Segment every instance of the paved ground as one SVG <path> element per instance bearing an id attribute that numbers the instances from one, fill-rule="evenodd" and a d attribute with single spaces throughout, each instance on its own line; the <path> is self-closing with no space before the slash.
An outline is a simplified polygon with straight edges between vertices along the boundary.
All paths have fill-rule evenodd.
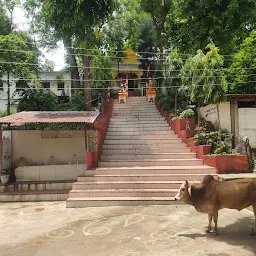
<path id="1" fill-rule="evenodd" d="M 228 256 L 232 255 L 247 256 L 256 255 L 256 237 L 248 236 L 250 227 L 253 223 L 253 214 L 246 210 L 239 212 L 231 210 L 222 210 L 220 214 L 219 223 L 221 235 L 217 236 L 204 233 L 204 228 L 207 224 L 207 216 L 196 212 L 192 207 L 184 205 L 174 206 L 123 207 L 72 209 L 66 209 L 64 202 L 58 202 L 40 203 L 22 203 L 0 204 L 0 256 L 7 256 L 106 256 L 177 256 L 181 255 L 188 256 Z"/>

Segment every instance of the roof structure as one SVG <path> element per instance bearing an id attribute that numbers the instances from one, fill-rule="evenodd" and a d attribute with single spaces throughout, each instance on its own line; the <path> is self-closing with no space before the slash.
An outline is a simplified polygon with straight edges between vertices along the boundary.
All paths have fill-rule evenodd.
<path id="1" fill-rule="evenodd" d="M 256 94 L 226 94 L 226 97 L 229 98 L 256 98 Z"/>
<path id="2" fill-rule="evenodd" d="M 19 112 L 19 113 L 0 118 L 0 124 L 14 124 L 35 123 L 94 123 L 94 122 L 101 112 L 97 111 L 53 111 L 49 112 L 45 111 L 32 111 L 28 112 L 24 111 L 25 112 Z"/>

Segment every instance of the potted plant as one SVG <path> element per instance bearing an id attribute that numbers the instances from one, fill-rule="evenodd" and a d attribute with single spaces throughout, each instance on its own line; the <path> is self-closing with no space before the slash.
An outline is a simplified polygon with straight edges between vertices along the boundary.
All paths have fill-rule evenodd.
<path id="1" fill-rule="evenodd" d="M 195 118 L 194 120 L 195 112 L 191 109 L 186 109 L 188 110 L 184 110 L 181 114 L 176 117 L 175 116 L 172 120 L 172 128 L 177 134 L 181 131 L 184 130 L 194 130 L 195 126 Z M 189 126 L 189 129 L 188 128 Z"/>

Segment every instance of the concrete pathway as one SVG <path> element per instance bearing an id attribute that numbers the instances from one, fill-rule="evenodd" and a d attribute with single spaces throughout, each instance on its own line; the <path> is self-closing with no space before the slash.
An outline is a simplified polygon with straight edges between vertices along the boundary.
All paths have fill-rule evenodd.
<path id="1" fill-rule="evenodd" d="M 236 256 L 249 256 L 256 255 L 256 238 L 248 235 L 254 218 L 252 213 L 246 210 L 240 212 L 232 210 L 221 210 L 219 219 L 220 235 L 205 234 L 204 229 L 207 224 L 207 216 L 196 212 L 193 207 L 185 205 L 122 207 L 89 208 L 77 209 L 67 209 L 64 202 L 51 202 L 47 203 L 40 202 L 36 203 L 22 203 L 0 204 L 0 256 L 107 256 L 177 256 L 181 255 L 188 256 Z"/>

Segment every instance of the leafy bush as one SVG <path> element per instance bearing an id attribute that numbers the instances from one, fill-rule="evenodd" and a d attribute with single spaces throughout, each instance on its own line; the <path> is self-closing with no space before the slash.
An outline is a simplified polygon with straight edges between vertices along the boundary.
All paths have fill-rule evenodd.
<path id="1" fill-rule="evenodd" d="M 173 108 L 171 108 L 172 104 L 172 100 L 169 96 L 168 98 L 168 95 L 160 94 L 161 96 L 158 97 L 158 103 L 162 109 L 163 108 L 165 111 L 169 111 Z"/>
<path id="2" fill-rule="evenodd" d="M 165 93 L 162 93 L 160 89 L 157 90 L 157 94 L 156 99 L 161 108 L 162 108 L 166 111 L 175 113 L 175 96 L 177 92 L 177 104 L 176 108 L 177 113 L 181 112 L 187 108 L 187 102 L 186 95 L 181 91 L 177 90 L 177 88 L 172 88 L 170 87 L 172 86 L 167 83 L 164 85 L 169 88 L 167 88 Z"/>
<path id="3" fill-rule="evenodd" d="M 217 131 L 213 132 L 207 133 L 199 133 L 195 135 L 195 141 L 196 145 L 211 145 L 211 153 L 214 154 L 236 154 L 236 153 L 232 148 L 232 136 L 226 132 L 222 132 L 221 137 L 221 141 L 219 141 L 219 132 Z"/>
<path id="4" fill-rule="evenodd" d="M 4 117 L 8 115 L 7 110 L 3 111 L 0 111 L 0 117 Z M 11 110 L 10 113 L 11 115 L 17 113 L 13 110 Z"/>
<path id="5" fill-rule="evenodd" d="M 28 89 L 30 90 L 26 90 L 22 93 L 22 97 L 19 102 L 18 107 L 18 111 L 53 111 L 55 110 L 58 103 L 58 98 L 51 92 L 47 90 L 43 90 L 37 89 L 39 90 L 33 89 Z"/>
<path id="6" fill-rule="evenodd" d="M 179 118 L 191 118 L 195 116 L 195 112 L 191 109 L 186 109 L 188 110 L 184 110 L 179 116 Z"/>
<path id="7" fill-rule="evenodd" d="M 82 93 L 76 93 L 72 95 L 68 103 L 64 103 L 58 104 L 58 98 L 54 94 L 49 91 L 45 90 L 37 90 L 33 89 L 29 90 L 25 90 L 23 94 L 18 106 L 19 111 L 85 111 L 84 100 Z M 33 123 L 27 124 L 27 129 L 44 130 L 48 130 L 71 129 L 83 129 L 83 125 L 74 123 L 75 124 L 59 123 L 55 124 L 41 123 Z"/>
<path id="8" fill-rule="evenodd" d="M 79 93 L 75 93 L 72 95 L 68 104 L 68 110 L 73 111 L 85 111 L 85 106 L 83 94 L 78 92 Z"/>

